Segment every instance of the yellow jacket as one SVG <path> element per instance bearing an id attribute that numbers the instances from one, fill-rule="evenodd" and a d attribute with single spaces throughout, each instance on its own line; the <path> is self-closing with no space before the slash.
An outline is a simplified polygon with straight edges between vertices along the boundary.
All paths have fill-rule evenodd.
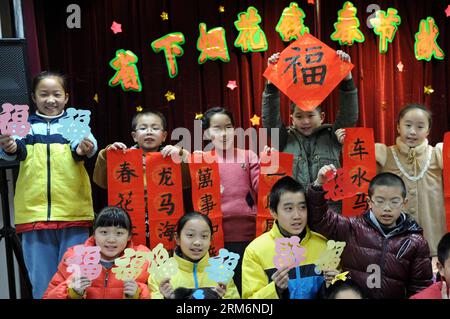
<path id="1" fill-rule="evenodd" d="M 61 129 L 60 117 L 47 121 L 39 116 L 33 114 L 28 118 L 32 128 L 25 138 L 15 140 L 18 148 L 16 154 L 9 156 L 3 152 L 0 156 L 8 160 L 21 160 L 14 201 L 15 213 L 15 224 L 23 224 L 36 222 L 63 221 L 92 221 L 94 216 L 90 180 L 84 165 L 84 160 L 93 156 L 97 150 L 97 144 L 95 139 L 90 133 L 89 138 L 94 144 L 94 150 L 87 156 L 80 156 L 76 154 L 77 141 L 72 142 L 65 139 L 58 130 Z"/>
<path id="2" fill-rule="evenodd" d="M 272 274 L 277 270 L 274 265 L 273 260 L 275 253 L 275 239 L 284 237 L 280 232 L 277 223 L 274 223 L 272 229 L 253 240 L 247 247 L 244 254 L 242 268 L 242 299 L 279 299 L 274 282 L 271 279 Z M 316 269 L 314 263 L 326 248 L 326 238 L 319 234 L 311 231 L 306 226 L 306 234 L 301 242 L 301 246 L 306 248 L 306 260 L 301 263 L 299 267 L 292 268 L 289 274 L 290 282 L 293 282 L 296 287 L 295 297 L 291 295 L 291 298 L 314 298 L 323 283 L 323 276 Z"/>
<path id="3" fill-rule="evenodd" d="M 173 254 L 178 263 L 179 267 L 178 273 L 170 279 L 173 289 L 180 287 L 189 288 L 198 288 L 213 287 L 217 286 L 217 283 L 208 278 L 208 274 L 204 271 L 208 264 L 209 255 L 208 253 L 197 263 L 193 263 L 182 258 L 176 253 Z M 164 298 L 159 289 L 159 282 L 154 279 L 154 276 L 150 276 L 149 281 L 149 286 L 151 293 L 151 299 L 162 299 Z M 223 298 L 226 299 L 240 299 L 239 293 L 232 279 L 227 285 L 226 293 Z"/>

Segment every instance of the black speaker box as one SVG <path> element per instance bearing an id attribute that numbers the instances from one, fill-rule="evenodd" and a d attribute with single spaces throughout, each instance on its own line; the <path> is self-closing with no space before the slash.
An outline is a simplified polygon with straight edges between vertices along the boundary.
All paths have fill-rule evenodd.
<path id="1" fill-rule="evenodd" d="M 25 104 L 31 106 L 29 82 L 29 74 L 26 61 L 26 43 L 25 39 L 0 39 L 0 108 L 3 103 L 8 103 L 21 105 Z"/>

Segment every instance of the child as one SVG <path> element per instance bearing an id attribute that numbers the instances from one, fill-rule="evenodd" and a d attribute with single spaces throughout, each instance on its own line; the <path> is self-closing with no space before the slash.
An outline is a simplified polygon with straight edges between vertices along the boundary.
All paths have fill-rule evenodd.
<path id="1" fill-rule="evenodd" d="M 162 145 L 165 141 L 167 137 L 167 121 L 163 114 L 157 111 L 145 110 L 134 115 L 131 126 L 132 130 L 131 134 L 133 139 L 136 144 L 131 149 L 141 148 L 143 152 L 143 164 L 145 169 L 146 152 L 161 152 L 163 157 L 170 156 L 175 160 L 180 162 L 185 160 L 189 154 L 186 150 L 176 146 L 168 145 L 162 148 Z M 123 151 L 127 150 L 127 146 L 121 142 L 115 142 L 101 150 L 98 155 L 93 174 L 93 180 L 99 187 L 107 189 L 107 157 L 106 159 L 107 150 L 119 151 Z M 182 179 L 184 196 L 183 196 L 188 207 L 191 202 L 189 189 L 190 187 L 190 180 L 189 171 L 187 165 L 183 162 L 182 165 Z M 150 246 L 149 238 L 148 221 L 147 193 L 145 188 L 145 211 L 147 232 L 146 245 Z M 144 176 L 144 183 L 146 186 L 145 174 Z"/>
<path id="2" fill-rule="evenodd" d="M 185 150 L 176 146 L 168 145 L 162 148 L 162 145 L 165 141 L 167 137 L 167 121 L 163 114 L 157 111 L 145 110 L 134 115 L 131 126 L 132 126 L 131 136 L 136 144 L 130 149 L 142 149 L 144 157 L 144 165 L 145 163 L 145 154 L 148 152 L 156 152 L 160 151 L 164 157 L 171 155 L 175 159 L 185 159 L 189 153 Z M 117 151 L 122 150 L 124 153 L 128 146 L 121 142 L 115 142 L 103 149 L 99 152 L 95 166 L 93 177 L 94 182 L 100 187 L 106 189 L 107 185 L 106 156 L 106 150 L 112 150 Z"/>
<path id="3" fill-rule="evenodd" d="M 438 261 L 437 265 L 441 279 L 441 280 L 431 285 L 431 286 L 412 296 L 411 299 L 449 299 L 450 295 L 449 289 L 450 285 L 450 233 L 448 233 L 443 236 L 438 245 L 437 249 L 438 257 Z"/>
<path id="4" fill-rule="evenodd" d="M 24 258 L 33 290 L 33 298 L 41 298 L 61 259 L 64 252 L 71 246 L 83 243 L 88 237 L 93 218 L 93 209 L 90 180 L 84 166 L 84 160 L 93 156 L 97 150 L 97 142 L 91 134 L 79 143 L 66 140 L 58 130 L 61 128 L 60 119 L 67 114 L 64 110 L 69 98 L 66 88 L 66 78 L 59 74 L 45 71 L 34 77 L 32 85 L 32 98 L 37 107 L 36 113 L 29 116 L 30 130 L 27 136 L 22 139 L 6 135 L 0 136 L 1 156 L 7 160 L 21 160 L 14 201 L 16 232 L 22 234 L 22 243 Z"/>
<path id="5" fill-rule="evenodd" d="M 152 278 L 149 281 L 149 286 L 152 293 L 152 299 L 174 299 L 178 296 L 186 296 L 180 291 L 175 288 L 192 288 L 196 290 L 202 289 L 206 287 L 215 291 L 221 298 L 230 299 L 239 299 L 240 297 L 232 278 L 227 285 L 220 283 L 218 284 L 211 280 L 205 270 L 208 265 L 209 254 L 208 251 L 210 247 L 212 232 L 212 224 L 209 218 L 205 215 L 195 212 L 188 212 L 178 221 L 176 233 L 177 246 L 175 250 L 174 256 L 178 263 L 179 271 L 174 277 L 165 279 L 159 282 Z M 205 296 L 212 294 L 201 294 Z"/>
<path id="6" fill-rule="evenodd" d="M 271 230 L 252 241 L 245 250 L 242 269 L 242 295 L 244 299 L 256 298 L 261 299 L 279 299 L 283 298 L 298 299 L 310 299 L 318 297 L 320 290 L 324 288 L 325 279 L 313 263 L 319 258 L 327 246 L 325 238 L 309 229 L 308 224 L 308 213 L 305 192 L 301 184 L 291 177 L 286 176 L 277 181 L 273 186 L 269 195 L 269 205 L 271 213 L 275 221 Z M 277 270 L 274 265 L 273 259 L 275 255 L 275 239 L 296 236 L 300 237 L 302 247 L 306 248 L 306 258 L 299 266 L 292 268 L 285 266 Z"/>
<path id="7" fill-rule="evenodd" d="M 217 154 L 221 187 L 221 208 L 223 216 L 222 224 L 224 236 L 225 248 L 242 256 L 246 247 L 256 236 L 256 221 L 257 201 L 256 197 L 258 190 L 258 186 L 260 166 L 258 157 L 253 151 L 236 148 L 234 142 L 234 128 L 235 124 L 232 114 L 227 110 L 221 107 L 215 107 L 206 111 L 203 117 L 202 126 L 205 131 L 206 137 L 210 139 L 214 148 L 212 153 Z M 240 292 L 241 290 L 241 268 L 242 262 L 240 259 L 237 268 L 236 266 L 234 280 Z"/>
<path id="8" fill-rule="evenodd" d="M 116 278 L 115 273 L 111 271 L 115 266 L 115 259 L 121 257 L 126 248 L 131 248 L 137 251 L 149 252 L 148 248 L 142 245 L 134 246 L 131 240 L 132 232 L 132 224 L 129 216 L 123 209 L 116 207 L 104 207 L 97 216 L 94 223 L 94 236 L 89 238 L 83 245 L 87 247 L 98 246 L 101 248 L 100 253 L 100 262 L 102 266 L 102 271 L 99 277 L 91 281 L 88 278 L 68 273 L 66 260 L 70 258 L 74 255 L 74 247 L 69 248 L 58 268 L 57 272 L 53 277 L 44 295 L 44 299 L 148 299 L 150 295 L 147 283 L 149 275 L 147 271 L 148 266 L 148 260 L 143 264 L 142 271 L 136 280 L 122 281 Z"/>
<path id="9" fill-rule="evenodd" d="M 326 289 L 325 294 L 323 299 L 364 299 L 364 295 L 360 287 L 351 279 L 347 278 L 345 281 L 339 280 L 332 284 Z"/>
<path id="10" fill-rule="evenodd" d="M 312 229 L 333 240 L 346 242 L 346 246 L 342 255 L 341 263 L 344 271 L 349 271 L 352 278 L 362 289 L 369 298 L 392 298 L 396 299 L 408 297 L 431 284 L 432 274 L 428 245 L 422 234 L 422 230 L 412 217 L 402 211 L 407 203 L 406 194 L 406 187 L 401 178 L 391 173 L 382 173 L 373 178 L 369 185 L 368 196 L 369 209 L 361 216 L 350 218 L 344 217 L 330 210 L 327 211 L 327 206 L 322 185 L 327 182 L 326 173 L 336 168 L 332 165 L 327 165 L 319 171 L 317 179 L 308 192 L 308 197 L 311 210 L 311 216 L 310 225 Z"/>
<path id="11" fill-rule="evenodd" d="M 294 154 L 293 171 L 293 177 L 303 185 L 305 190 L 316 178 L 318 170 L 324 165 L 333 164 L 339 168 L 341 146 L 333 133 L 339 128 L 355 126 L 358 118 L 358 98 L 351 71 L 344 79 L 340 87 L 340 108 L 334 124 L 323 124 L 325 114 L 319 105 L 314 111 L 305 112 L 292 103 L 291 112 L 292 125 L 288 128 L 282 123 L 280 115 L 280 97 L 278 89 L 272 84 L 268 82 L 263 93 L 262 104 L 262 122 L 264 128 L 279 128 L 279 144 L 278 149 L 282 152 Z M 339 49 L 337 53 L 342 61 L 350 62 L 350 56 Z M 269 58 L 268 63 L 277 64 L 279 57 L 279 52 Z M 339 203 L 332 203 L 334 209 L 340 213 L 341 208 Z"/>
<path id="12" fill-rule="evenodd" d="M 375 149 L 378 172 L 390 172 L 400 176 L 406 185 L 408 197 L 408 204 L 406 212 L 412 216 L 424 230 L 424 236 L 428 242 L 433 260 L 433 267 L 436 267 L 437 257 L 436 248 L 440 239 L 446 232 L 445 212 L 443 190 L 442 171 L 443 167 L 442 150 L 443 144 L 439 143 L 434 147 L 428 145 L 428 138 L 432 122 L 432 113 L 420 104 L 408 104 L 400 110 L 397 120 L 397 130 L 399 134 L 394 145 L 389 147 L 383 144 L 376 143 Z M 336 132 L 342 142 L 345 137 L 345 131 Z"/>

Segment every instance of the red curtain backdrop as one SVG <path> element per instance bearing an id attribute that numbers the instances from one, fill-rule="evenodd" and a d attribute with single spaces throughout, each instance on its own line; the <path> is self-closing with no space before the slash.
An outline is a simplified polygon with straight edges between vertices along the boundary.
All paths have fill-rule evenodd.
<path id="1" fill-rule="evenodd" d="M 130 123 L 137 106 L 157 109 L 167 116 L 170 130 L 177 127 L 193 128 L 194 113 L 200 113 L 213 106 L 225 106 L 233 112 L 237 126 L 248 128 L 253 114 L 261 115 L 261 98 L 265 80 L 262 76 L 267 64 L 267 59 L 272 53 L 283 50 L 288 44 L 283 42 L 275 28 L 283 10 L 291 1 L 260 0 L 248 1 L 224 0 L 63 0 L 59 1 L 35 0 L 33 8 L 24 0 L 25 11 L 35 10 L 34 21 L 26 14 L 26 29 L 34 28 L 38 39 L 28 38 L 30 47 L 39 46 L 41 70 L 59 70 L 68 75 L 70 83 L 70 106 L 92 110 L 91 126 L 101 148 L 117 140 L 131 145 Z M 396 134 L 396 114 L 404 104 L 414 102 L 423 103 L 433 111 L 433 126 L 430 137 L 431 144 L 441 141 L 449 125 L 449 110 L 448 81 L 450 46 L 450 35 L 447 29 L 450 19 L 445 16 L 446 1 L 428 0 L 413 1 L 395 0 L 371 1 L 353 0 L 366 42 L 343 47 L 329 38 L 344 0 L 317 0 L 315 5 L 308 4 L 306 0 L 296 1 L 306 14 L 305 23 L 311 33 L 335 49 L 342 49 L 350 54 L 354 65 L 353 76 L 359 91 L 359 126 L 374 127 L 376 141 L 393 144 Z M 246 10 L 249 5 L 257 8 L 262 18 L 261 26 L 266 35 L 269 45 L 268 51 L 260 53 L 243 53 L 233 45 L 238 33 L 234 25 L 238 13 Z M 118 49 L 132 50 L 139 58 L 138 67 L 143 89 L 140 93 L 122 91 L 120 87 L 109 88 L 108 82 L 116 72 L 108 65 Z M 209 29 L 224 26 L 231 62 L 211 61 L 199 66 L 197 60 L 200 52 L 195 48 L 199 33 L 198 26 L 203 21 Z M 385 12 L 389 7 L 397 8 L 402 21 L 386 55 L 378 52 L 378 37 L 367 26 L 367 19 L 374 11 L 366 12 L 368 5 L 375 3 Z M 433 60 L 429 62 L 415 60 L 414 52 L 414 36 L 419 27 L 419 21 L 433 16 L 440 31 L 437 42 L 447 55 L 443 61 Z M 185 35 L 184 55 L 177 59 L 179 74 L 173 79 L 169 78 L 163 53 L 154 53 L 150 46 L 151 42 L 171 32 L 181 32 Z M 77 3 L 81 9 L 81 29 L 69 29 L 66 24 L 68 4 Z M 323 103 L 327 123 L 335 120 L 338 103 L 338 93 L 336 89 Z M 282 118 L 288 123 L 288 98 L 282 97 Z M 114 35 L 110 28 L 113 20 L 121 24 L 123 32 Z M 33 76 L 39 69 L 34 54 L 30 59 Z M 176 94 L 176 100 L 167 102 L 164 94 L 169 90 Z M 236 80 L 238 88 L 232 91 L 226 87 L 228 80 Z M 431 85 L 435 92 L 430 95 L 424 95 L 424 85 Z M 168 12 L 169 20 L 163 21 L 160 16 L 163 11 Z M 396 66 L 401 61 L 405 67 L 400 73 Z M 225 13 L 218 12 L 219 5 L 225 6 Z M 100 99 L 98 104 L 92 99 L 96 93 Z"/>

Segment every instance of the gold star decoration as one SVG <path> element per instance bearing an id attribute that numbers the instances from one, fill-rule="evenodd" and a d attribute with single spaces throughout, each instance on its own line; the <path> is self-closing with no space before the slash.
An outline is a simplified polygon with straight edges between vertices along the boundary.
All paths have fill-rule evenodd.
<path id="1" fill-rule="evenodd" d="M 203 113 L 195 113 L 195 120 L 199 120 L 203 119 Z"/>
<path id="2" fill-rule="evenodd" d="M 250 120 L 252 124 L 252 126 L 255 126 L 260 125 L 260 117 L 255 114 Z"/>
<path id="3" fill-rule="evenodd" d="M 424 89 L 424 94 L 430 95 L 431 94 L 435 91 L 434 90 L 431 85 L 427 85 L 429 86 L 425 86 Z"/>
<path id="4" fill-rule="evenodd" d="M 165 95 L 166 98 L 168 102 L 172 100 L 175 100 L 175 93 L 170 91 L 169 89 Z"/>
<path id="5" fill-rule="evenodd" d="M 96 93 L 93 98 L 94 102 L 95 100 L 97 104 L 99 100 L 98 95 L 97 93 Z"/>
<path id="6" fill-rule="evenodd" d="M 160 16 L 164 22 L 164 20 L 168 20 L 168 13 L 164 11 L 163 11 Z"/>
<path id="7" fill-rule="evenodd" d="M 333 285 L 336 281 L 340 280 L 345 281 L 347 280 L 347 276 L 349 273 L 349 271 L 348 271 L 341 273 L 335 276 L 331 283 Z"/>
<path id="8" fill-rule="evenodd" d="M 225 11 L 225 7 L 223 6 L 219 6 L 219 9 L 218 9 L 220 13 L 226 12 Z"/>
<path id="9" fill-rule="evenodd" d="M 142 106 L 141 107 L 140 105 L 136 107 L 136 111 L 138 112 L 142 112 L 143 109 Z"/>

